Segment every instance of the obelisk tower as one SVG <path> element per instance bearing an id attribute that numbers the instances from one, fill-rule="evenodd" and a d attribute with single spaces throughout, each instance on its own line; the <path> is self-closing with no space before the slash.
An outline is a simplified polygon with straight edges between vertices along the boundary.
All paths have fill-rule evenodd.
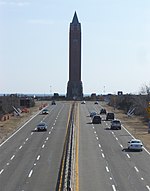
<path id="1" fill-rule="evenodd" d="M 67 90 L 67 98 L 71 100 L 72 99 L 74 99 L 81 100 L 83 96 L 83 91 L 81 77 L 81 25 L 78 20 L 78 18 L 76 13 L 75 11 L 74 16 L 72 22 L 71 24 L 70 22 L 69 40 L 69 78 Z"/>

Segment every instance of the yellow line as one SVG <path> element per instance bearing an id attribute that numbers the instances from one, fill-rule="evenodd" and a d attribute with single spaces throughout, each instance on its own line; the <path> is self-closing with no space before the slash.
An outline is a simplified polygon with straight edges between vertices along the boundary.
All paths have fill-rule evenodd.
<path id="1" fill-rule="evenodd" d="M 78 102 L 77 109 L 77 120 L 76 125 L 77 129 L 76 140 L 76 191 L 79 191 L 79 104 Z"/>

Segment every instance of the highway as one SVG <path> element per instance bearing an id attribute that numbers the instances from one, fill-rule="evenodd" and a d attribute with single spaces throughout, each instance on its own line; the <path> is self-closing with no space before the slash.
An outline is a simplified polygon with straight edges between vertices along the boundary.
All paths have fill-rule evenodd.
<path id="1" fill-rule="evenodd" d="M 141 152 L 130 152 L 125 149 L 127 147 L 127 143 L 132 137 L 124 127 L 120 130 L 109 130 L 110 122 L 105 120 L 105 115 L 102 115 L 102 124 L 92 124 L 89 115 L 90 111 L 96 111 L 99 113 L 101 107 L 101 103 L 95 106 L 94 102 L 87 102 L 84 104 L 77 103 L 75 128 L 77 133 L 76 136 L 76 150 L 74 174 L 76 175 L 74 182 L 74 190 L 79 191 L 150 191 L 150 153 L 145 150 Z M 59 102 L 55 105 L 51 105 L 51 102 L 48 107 L 49 113 L 48 115 L 42 115 L 38 112 L 31 120 L 25 124 L 5 142 L 0 145 L 0 191 L 53 191 L 58 190 L 58 178 L 61 168 L 60 168 L 68 124 L 72 102 Z M 36 132 L 36 125 L 41 121 L 45 121 L 48 125 L 48 130 L 45 132 Z"/>

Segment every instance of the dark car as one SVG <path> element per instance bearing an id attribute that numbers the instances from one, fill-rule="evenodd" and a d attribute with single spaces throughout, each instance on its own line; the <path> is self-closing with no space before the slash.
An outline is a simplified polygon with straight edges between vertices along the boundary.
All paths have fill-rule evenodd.
<path id="1" fill-rule="evenodd" d="M 114 113 L 107 113 L 106 117 L 106 121 L 109 120 L 114 120 Z"/>
<path id="2" fill-rule="evenodd" d="M 111 123 L 111 127 L 109 127 L 113 130 L 121 130 L 121 124 L 120 120 L 114 119 L 116 120 L 112 120 Z"/>
<path id="3" fill-rule="evenodd" d="M 56 105 L 56 103 L 54 99 L 51 103 L 51 105 Z"/>
<path id="4" fill-rule="evenodd" d="M 106 109 L 102 108 L 100 111 L 100 114 L 106 114 L 106 112 L 107 114 Z"/>
<path id="5" fill-rule="evenodd" d="M 95 124 L 101 124 L 101 117 L 99 115 L 95 115 L 92 120 L 92 123 Z"/>

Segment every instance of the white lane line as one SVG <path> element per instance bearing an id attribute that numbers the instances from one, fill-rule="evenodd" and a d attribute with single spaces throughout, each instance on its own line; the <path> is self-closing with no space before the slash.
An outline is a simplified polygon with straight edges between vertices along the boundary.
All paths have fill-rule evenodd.
<path id="1" fill-rule="evenodd" d="M 146 188 L 150 191 L 150 187 L 147 185 L 146 184 Z"/>
<path id="2" fill-rule="evenodd" d="M 40 113 L 40 111 L 37 113 L 30 119 L 22 126 L 16 131 L 7 139 L 2 143 L 1 142 L 0 147 L 4 144 L 16 134 L 26 125 L 34 118 Z"/>
<path id="3" fill-rule="evenodd" d="M 52 128 L 50 129 L 53 129 L 53 125 Z"/>
<path id="4" fill-rule="evenodd" d="M 112 180 L 112 177 L 110 177 L 110 180 Z"/>
<path id="5" fill-rule="evenodd" d="M 123 146 L 124 145 L 120 144 L 120 147 L 123 148 Z"/>
<path id="6" fill-rule="evenodd" d="M 101 147 L 101 145 L 99 144 L 100 149 Z"/>
<path id="7" fill-rule="evenodd" d="M 36 163 L 34 163 L 34 166 L 36 166 Z"/>
<path id="8" fill-rule="evenodd" d="M 31 132 L 31 135 L 33 135 L 33 132 Z"/>
<path id="9" fill-rule="evenodd" d="M 49 138 L 48 136 L 46 139 L 46 142 Z"/>
<path id="10" fill-rule="evenodd" d="M 113 134 L 114 136 L 114 132 L 110 132 Z"/>
<path id="11" fill-rule="evenodd" d="M 102 152 L 102 157 L 105 158 L 105 156 Z"/>
<path id="12" fill-rule="evenodd" d="M 94 125 L 92 128 L 94 129 Z"/>
<path id="13" fill-rule="evenodd" d="M 96 131 L 93 132 L 96 134 Z"/>
<path id="14" fill-rule="evenodd" d="M 136 166 L 133 168 L 137 171 L 135 172 L 139 172 L 139 171 Z"/>
<path id="15" fill-rule="evenodd" d="M 46 146 L 43 144 L 42 147 L 43 148 Z"/>
<path id="16" fill-rule="evenodd" d="M 127 154 L 127 157 L 130 158 L 129 154 Z"/>
<path id="17" fill-rule="evenodd" d="M 28 138 L 25 140 L 28 141 L 30 139 Z"/>
<path id="18" fill-rule="evenodd" d="M 116 191 L 115 185 L 112 185 L 113 191 Z"/>
<path id="19" fill-rule="evenodd" d="M 15 156 L 16 155 L 13 155 L 10 160 L 13 160 Z"/>
<path id="20" fill-rule="evenodd" d="M 30 178 L 32 176 L 33 170 L 31 170 L 28 176 Z"/>
<path id="21" fill-rule="evenodd" d="M 40 155 L 38 155 L 37 160 L 39 160 L 40 159 Z"/>
<path id="22" fill-rule="evenodd" d="M 143 176 L 142 178 L 141 176 L 141 180 L 144 180 Z"/>
<path id="23" fill-rule="evenodd" d="M 106 171 L 109 172 L 109 169 L 106 165 Z"/>
<path id="24" fill-rule="evenodd" d="M 116 137 L 115 138 L 118 142 L 118 138 Z"/>
<path id="25" fill-rule="evenodd" d="M 51 131 L 48 133 L 51 134 Z"/>
<path id="26" fill-rule="evenodd" d="M 55 121 L 53 125 L 55 126 Z"/>
<path id="27" fill-rule="evenodd" d="M 96 137 L 97 140 L 100 138 Z"/>
<path id="28" fill-rule="evenodd" d="M 10 163 L 5 164 L 8 166 L 9 164 Z"/>
<path id="29" fill-rule="evenodd" d="M 0 174 L 2 174 L 4 170 L 3 168 L 0 172 Z"/>
<path id="30" fill-rule="evenodd" d="M 21 145 L 19 148 L 19 151 L 22 147 Z"/>

